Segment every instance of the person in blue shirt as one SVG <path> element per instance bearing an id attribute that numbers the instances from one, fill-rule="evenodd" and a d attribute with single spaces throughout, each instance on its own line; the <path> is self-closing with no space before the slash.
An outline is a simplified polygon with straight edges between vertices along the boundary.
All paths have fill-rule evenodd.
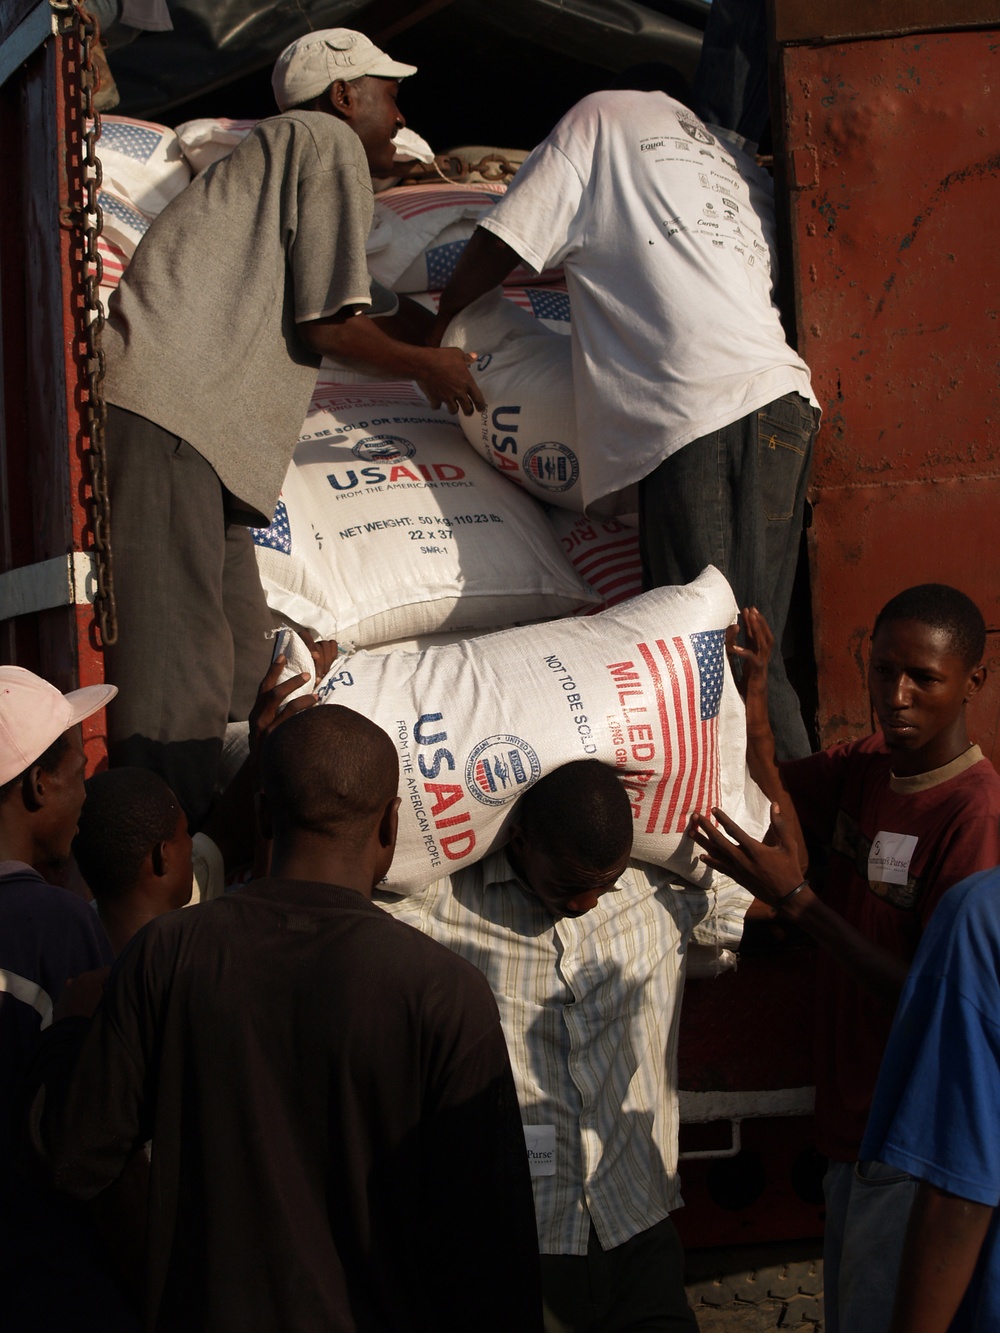
<path id="1" fill-rule="evenodd" d="M 924 935 L 904 988 L 881 1070 L 861 1155 L 910 1171 L 920 1182 L 909 1219 L 890 1333 L 992 1333 L 1000 1327 L 1000 1242 L 997 1209 L 1000 1193 L 1000 868 L 972 875 L 944 895 Z"/>

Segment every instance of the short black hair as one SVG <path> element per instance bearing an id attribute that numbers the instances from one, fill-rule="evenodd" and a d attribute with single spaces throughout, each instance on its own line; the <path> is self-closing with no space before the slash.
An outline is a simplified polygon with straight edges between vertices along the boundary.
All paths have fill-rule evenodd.
<path id="1" fill-rule="evenodd" d="M 927 583 L 908 588 L 892 598 L 877 615 L 872 632 L 873 637 L 883 625 L 911 619 L 947 633 L 953 651 L 969 669 L 978 666 L 983 660 L 986 644 L 986 628 L 983 616 L 977 605 L 964 593 L 948 585 L 933 583 Z"/>
<path id="2" fill-rule="evenodd" d="M 120 767 L 95 774 L 86 783 L 86 797 L 72 849 L 82 874 L 97 902 L 121 898 L 136 886 L 144 860 L 154 847 L 173 838 L 182 810 L 171 789 L 162 778 L 153 772 L 136 767 Z"/>
<path id="3" fill-rule="evenodd" d="M 594 870 L 605 870 L 630 851 L 633 837 L 631 803 L 614 767 L 594 759 L 582 759 L 562 765 L 541 779 L 522 796 L 516 817 L 525 838 L 535 846 L 542 846 L 551 854 L 567 853 L 578 863 Z"/>
<path id="4" fill-rule="evenodd" d="M 52 773 L 58 768 L 70 745 L 70 729 L 60 734 L 46 749 L 43 753 L 16 776 L 0 787 L 0 804 L 4 803 L 12 794 L 15 789 L 22 786 L 32 769 L 39 767 L 46 773 Z"/>
<path id="5" fill-rule="evenodd" d="M 368 837 L 375 822 L 398 791 L 398 758 L 392 741 L 380 727 L 362 715 L 341 705 L 320 705 L 294 715 L 267 736 L 262 753 L 262 784 L 275 834 L 296 830 L 343 838 L 360 847 Z"/>

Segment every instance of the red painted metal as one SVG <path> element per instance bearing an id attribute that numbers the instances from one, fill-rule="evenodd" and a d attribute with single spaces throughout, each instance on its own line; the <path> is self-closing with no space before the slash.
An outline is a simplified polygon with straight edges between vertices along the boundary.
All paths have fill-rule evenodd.
<path id="1" fill-rule="evenodd" d="M 830 743 L 871 729 L 863 665 L 874 615 L 887 598 L 909 584 L 931 580 L 955 584 L 980 603 L 992 631 L 1000 627 L 1000 549 L 993 536 L 1000 465 L 996 425 L 1000 408 L 1000 249 L 990 240 L 1000 175 L 1000 137 L 994 94 L 1000 67 L 997 31 L 968 29 L 821 43 L 825 25 L 816 23 L 816 44 L 781 47 L 778 63 L 779 167 L 784 166 L 794 270 L 799 348 L 809 365 L 825 417 L 817 447 L 811 496 L 815 512 L 809 540 L 822 743 Z M 1000 685 L 990 684 L 969 718 L 990 756 L 996 760 Z M 983 5 L 966 4 L 955 21 L 982 21 Z M 791 28 L 802 36 L 814 11 L 800 12 Z M 950 5 L 935 8 L 935 27 L 948 27 Z M 777 31 L 793 6 L 776 4 Z"/>
<path id="2" fill-rule="evenodd" d="M 678 1086 L 685 1091 L 758 1092 L 811 1087 L 813 1083 L 813 984 L 816 950 L 800 941 L 782 949 L 759 941 L 770 940 L 770 927 L 759 925 L 748 929 L 748 955 L 741 958 L 738 970 L 715 979 L 691 982 L 685 987 L 678 1066 Z M 680 1170 L 685 1208 L 674 1218 L 686 1247 L 696 1247 L 815 1237 L 822 1233 L 822 1206 L 817 1197 L 819 1174 L 814 1151 L 812 1116 L 762 1116 L 742 1121 L 742 1145 L 739 1157 L 682 1161 Z M 725 1146 L 730 1134 L 728 1122 L 681 1126 L 681 1149 L 694 1151 Z M 750 935 L 758 940 L 755 952 Z"/>
<path id="3" fill-rule="evenodd" d="M 866 734 L 872 725 L 865 684 L 867 646 L 876 611 L 893 593 L 916 582 L 943 581 L 961 587 L 978 601 L 990 627 L 988 662 L 1000 668 L 1000 549 L 993 536 L 1000 490 L 1000 443 L 993 437 L 1000 412 L 1000 249 L 992 241 L 1000 151 L 993 91 L 1000 75 L 1000 43 L 984 1 L 771 0 L 777 47 L 773 96 L 779 202 L 791 259 L 785 275 L 799 348 L 809 364 L 824 414 L 812 479 L 809 549 L 822 744 Z M 747 958 L 735 976 L 687 987 L 682 1022 L 680 1087 L 704 1092 L 797 1087 L 811 1083 L 811 955 L 794 953 L 785 958 Z M 744 1121 L 741 1156 L 681 1164 L 686 1208 L 677 1218 L 688 1245 L 713 1245 L 814 1235 L 821 1229 L 822 1207 L 801 1185 L 809 1178 L 809 1119 Z M 970 729 L 994 761 L 1000 756 L 1000 669 L 970 709 Z M 734 1193 L 741 1206 L 727 1206 L 727 1189 Z M 905 32 L 921 24 L 939 31 Z"/>
<path id="4" fill-rule="evenodd" d="M 81 150 L 78 51 L 75 42 L 51 37 L 16 70 L 0 92 L 0 119 L 9 187 L 0 232 L 0 287 L 2 302 L 0 361 L 4 390 L 3 473 L 4 500 L 0 552 L 3 570 L 15 569 L 89 548 L 83 463 L 82 409 L 85 400 L 84 289 L 80 233 L 61 224 L 68 210 L 79 210 L 83 200 L 79 177 Z M 67 606 L 42 611 L 4 624 L 0 647 L 4 659 L 35 669 L 63 689 L 103 681 L 103 658 L 97 643 L 91 606 Z M 89 769 L 101 764 L 106 749 L 104 717 L 101 713 L 84 726 Z M 0 33 L 9 31 L 11 14 L 23 12 L 24 5 L 0 5 Z"/>

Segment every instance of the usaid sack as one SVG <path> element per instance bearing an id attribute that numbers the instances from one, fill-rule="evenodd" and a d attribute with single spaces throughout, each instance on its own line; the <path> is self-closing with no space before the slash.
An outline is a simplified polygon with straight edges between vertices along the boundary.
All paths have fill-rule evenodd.
<path id="1" fill-rule="evenodd" d="M 588 486 L 587 461 L 578 448 L 570 340 L 541 325 L 538 319 L 502 296 L 497 289 L 471 304 L 449 324 L 442 343 L 478 354 L 470 369 L 487 404 L 485 412 L 462 418 L 460 423 L 468 441 L 487 462 L 535 496 L 551 504 L 580 513 L 585 510 L 592 488 Z"/>
<path id="2" fill-rule="evenodd" d="M 498 198 L 504 194 L 507 186 L 499 182 L 485 182 L 474 185 L 450 183 L 401 186 L 384 191 L 376 196 L 371 234 L 367 246 L 369 271 L 377 279 L 397 292 L 421 292 L 444 287 L 479 220 L 493 208 Z M 545 282 L 561 275 L 561 269 L 548 270 L 539 276 L 520 265 L 507 278 L 510 283 Z"/>
<path id="3" fill-rule="evenodd" d="M 510 630 L 461 645 L 383 656 L 363 652 L 339 659 L 319 687 L 320 702 L 346 705 L 377 722 L 391 737 L 399 754 L 401 807 L 397 851 L 385 886 L 393 893 L 412 893 L 436 878 L 475 862 L 504 842 L 518 797 L 540 778 L 566 762 L 592 757 L 618 767 L 633 808 L 636 857 L 671 869 L 696 883 L 709 883 L 712 876 L 686 832 L 691 814 L 719 805 L 757 837 L 767 827 L 767 801 L 746 775 L 744 706 L 725 662 L 725 630 L 737 618 L 734 598 L 724 577 L 711 567 L 687 587 L 657 589 L 598 616 Z"/>
<path id="4" fill-rule="evenodd" d="M 567 614 L 580 603 L 595 604 L 597 599 L 564 558 L 543 512 L 532 500 L 507 485 L 469 451 L 453 418 L 444 409 L 432 410 L 412 382 L 357 386 L 318 384 L 271 526 L 253 531 L 260 573 L 270 607 L 322 638 L 367 645 L 439 631 L 497 627 Z"/>
<path id="5" fill-rule="evenodd" d="M 553 509 L 549 514 L 549 520 L 564 552 L 576 571 L 601 599 L 600 606 L 580 608 L 580 614 L 593 615 L 642 593 L 642 565 L 637 530 L 612 519 L 601 520 L 575 515 L 564 510 Z"/>

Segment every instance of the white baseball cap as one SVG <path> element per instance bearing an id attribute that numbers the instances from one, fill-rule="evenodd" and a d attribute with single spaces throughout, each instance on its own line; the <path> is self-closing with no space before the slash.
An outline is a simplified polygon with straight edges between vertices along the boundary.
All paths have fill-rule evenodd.
<path id="1" fill-rule="evenodd" d="M 398 80 L 414 74 L 417 67 L 394 61 L 362 34 L 344 27 L 311 32 L 293 41 L 278 57 L 272 75 L 272 87 L 278 108 L 282 111 L 308 101 L 322 93 L 336 80 L 352 81 L 367 75 Z"/>
<path id="2" fill-rule="evenodd" d="M 96 713 L 118 693 L 117 686 L 109 684 L 90 686 L 63 694 L 51 684 L 28 670 L 14 666 L 0 666 L 0 786 L 11 781 L 38 759 L 58 737 L 71 727 Z"/>

